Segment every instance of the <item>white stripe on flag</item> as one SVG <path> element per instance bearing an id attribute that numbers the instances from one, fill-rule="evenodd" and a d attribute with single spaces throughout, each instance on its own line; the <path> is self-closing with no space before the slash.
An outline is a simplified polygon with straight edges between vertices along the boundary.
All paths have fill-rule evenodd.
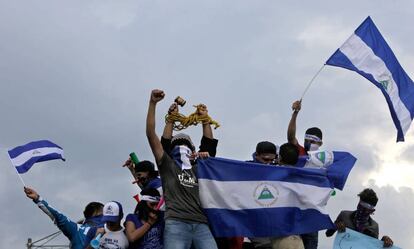
<path id="1" fill-rule="evenodd" d="M 25 163 L 33 157 L 43 156 L 54 153 L 61 154 L 63 158 L 63 150 L 59 148 L 55 147 L 44 147 L 42 148 L 36 148 L 32 150 L 27 151 L 14 158 L 11 158 L 11 160 L 13 164 L 15 167 L 20 166 Z"/>
<path id="2" fill-rule="evenodd" d="M 399 97 L 398 88 L 390 72 L 381 58 L 375 55 L 373 51 L 360 37 L 354 34 L 340 47 L 340 50 L 352 63 L 359 70 L 372 75 L 375 80 L 379 83 L 386 80 L 388 84 L 386 91 L 390 97 L 393 106 L 396 113 L 397 117 L 400 122 L 402 130 L 405 136 L 411 122 L 411 116 L 409 111 Z"/>
<path id="3" fill-rule="evenodd" d="M 302 210 L 309 209 L 315 209 L 324 214 L 328 214 L 324 209 L 331 195 L 332 189 L 305 184 L 279 181 L 220 181 L 205 179 L 199 179 L 200 197 L 203 208 L 212 208 L 236 210 L 264 208 L 291 207 L 296 207 Z M 262 199 L 258 198 L 262 195 Z"/>

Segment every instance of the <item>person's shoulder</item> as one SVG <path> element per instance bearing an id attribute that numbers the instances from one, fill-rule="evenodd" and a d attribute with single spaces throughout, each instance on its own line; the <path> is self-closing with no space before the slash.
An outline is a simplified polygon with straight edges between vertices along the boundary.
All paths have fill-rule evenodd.
<path id="1" fill-rule="evenodd" d="M 171 158 L 169 155 L 166 151 L 164 151 L 160 161 L 156 164 L 159 165 L 163 165 L 173 160 Z"/>
<path id="2" fill-rule="evenodd" d="M 370 218 L 370 223 L 372 227 L 378 227 L 379 225 L 371 216 Z"/>
<path id="3" fill-rule="evenodd" d="M 338 218 L 350 218 L 354 212 L 355 211 L 343 210 L 339 213 Z"/>
<path id="4" fill-rule="evenodd" d="M 158 177 L 154 177 L 156 178 L 151 179 L 149 183 L 148 182 L 148 187 L 155 188 L 159 188 L 157 187 L 161 186 L 161 179 Z"/>
<path id="5" fill-rule="evenodd" d="M 138 219 L 138 215 L 133 213 L 131 213 L 127 215 L 125 219 L 126 223 L 128 221 L 131 221 L 135 223 Z"/>
<path id="6" fill-rule="evenodd" d="M 299 154 L 299 156 L 302 156 L 307 155 L 306 151 L 304 147 L 298 143 L 297 142 L 296 146 L 298 150 Z"/>

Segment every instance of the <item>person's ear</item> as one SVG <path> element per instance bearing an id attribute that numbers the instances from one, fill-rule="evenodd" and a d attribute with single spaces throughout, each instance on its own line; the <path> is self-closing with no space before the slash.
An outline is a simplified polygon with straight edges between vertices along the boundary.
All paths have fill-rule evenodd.
<path id="1" fill-rule="evenodd" d="M 319 146 L 322 146 L 323 144 L 322 140 L 320 143 L 319 141 Z"/>

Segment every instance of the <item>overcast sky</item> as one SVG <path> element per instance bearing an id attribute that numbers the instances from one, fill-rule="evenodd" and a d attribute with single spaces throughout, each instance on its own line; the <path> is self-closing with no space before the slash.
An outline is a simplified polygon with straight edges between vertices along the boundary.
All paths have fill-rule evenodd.
<path id="1" fill-rule="evenodd" d="M 208 106 L 210 115 L 222 124 L 214 133 L 219 140 L 218 156 L 243 160 L 249 159 L 258 141 L 269 140 L 277 144 L 285 143 L 292 102 L 300 97 L 308 82 L 329 57 L 351 34 L 366 17 L 370 15 L 409 75 L 414 78 L 414 16 L 414 1 L 381 0 L 373 1 L 250 1 L 246 0 L 228 1 L 219 0 L 197 1 L 192 0 L 80 1 L 40 1 L 0 0 L 0 111 L 2 119 L 0 134 L 0 195 L 0 225 L 0 248 L 24 248 L 28 237 L 38 239 L 57 230 L 50 220 L 24 195 L 22 186 L 7 157 L 7 149 L 38 139 L 50 139 L 64 148 L 67 162 L 55 161 L 39 164 L 22 176 L 27 184 L 35 188 L 48 202 L 74 220 L 82 217 L 83 208 L 88 202 L 118 200 L 123 204 L 126 213 L 133 211 L 135 203 L 132 197 L 137 191 L 127 170 L 120 167 L 132 150 L 142 159 L 153 159 L 145 135 L 145 119 L 150 90 L 158 87 L 167 93 L 157 110 L 157 131 L 161 134 L 164 115 L 169 105 L 178 94 L 188 101 L 182 113 L 191 114 L 193 104 L 203 103 Z M 414 248 L 414 165 L 414 127 L 409 130 L 405 143 L 395 143 L 396 131 L 384 98 L 374 85 L 355 73 L 343 69 L 326 66 L 305 96 L 298 120 L 298 139 L 302 142 L 305 128 L 316 125 L 324 131 L 324 148 L 331 150 L 345 150 L 355 155 L 358 159 L 344 190 L 331 199 L 327 207 L 333 220 L 342 209 L 353 210 L 357 204 L 357 193 L 367 186 L 375 189 L 380 199 L 374 217 L 380 224 L 380 236 L 387 234 L 402 248 Z M 333 241 L 320 233 L 320 249 L 331 248 Z M 185 130 L 197 140 L 202 132 L 199 126 Z M 67 242 L 63 236 L 55 242 Z"/>

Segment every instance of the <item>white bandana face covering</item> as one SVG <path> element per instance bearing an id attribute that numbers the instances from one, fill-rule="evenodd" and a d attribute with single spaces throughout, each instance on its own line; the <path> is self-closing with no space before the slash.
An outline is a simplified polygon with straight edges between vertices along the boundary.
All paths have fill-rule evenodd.
<path id="1" fill-rule="evenodd" d="M 309 149 L 309 151 L 315 151 L 319 150 L 320 146 L 317 144 L 311 143 Z"/>
<path id="2" fill-rule="evenodd" d="M 141 198 L 142 201 L 154 202 L 158 202 L 160 201 L 160 197 L 145 195 L 144 194 Z"/>
<path id="3" fill-rule="evenodd" d="M 315 142 L 322 142 L 322 140 L 318 137 L 314 135 L 306 134 L 305 135 L 305 140 L 309 140 Z"/>
<path id="4" fill-rule="evenodd" d="M 172 151 L 172 158 L 181 169 L 181 170 L 190 169 L 192 168 L 192 165 L 190 159 L 192 152 L 188 147 L 184 145 L 179 145 L 181 146 L 175 146 L 173 150 Z"/>

